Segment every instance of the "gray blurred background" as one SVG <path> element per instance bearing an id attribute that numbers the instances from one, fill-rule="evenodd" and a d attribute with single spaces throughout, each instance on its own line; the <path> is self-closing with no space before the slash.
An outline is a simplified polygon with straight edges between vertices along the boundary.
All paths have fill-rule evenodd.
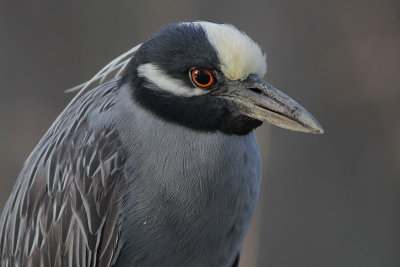
<path id="1" fill-rule="evenodd" d="M 268 54 L 268 72 L 265 79 L 304 105 L 324 126 L 326 133 L 321 136 L 296 133 L 264 125 L 257 132 L 263 155 L 263 178 L 258 209 L 245 243 L 241 267 L 266 266 L 400 266 L 400 121 L 398 113 L 400 106 L 400 1 L 341 0 L 335 1 L 303 0 L 160 1 L 68 1 L 53 3 L 34 1 L 8 1 L 0 0 L 0 207 L 4 205 L 24 161 L 49 126 L 73 96 L 62 91 L 88 79 L 110 60 L 142 41 L 160 26 L 172 22 L 198 19 L 230 23 L 249 34 Z"/>

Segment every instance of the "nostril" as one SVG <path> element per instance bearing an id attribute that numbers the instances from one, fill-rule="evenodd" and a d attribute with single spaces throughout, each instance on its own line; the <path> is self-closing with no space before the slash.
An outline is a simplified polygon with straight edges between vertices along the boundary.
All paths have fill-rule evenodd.
<path id="1" fill-rule="evenodd" d="M 262 94 L 262 90 L 258 88 L 250 88 L 248 89 L 258 94 Z"/>

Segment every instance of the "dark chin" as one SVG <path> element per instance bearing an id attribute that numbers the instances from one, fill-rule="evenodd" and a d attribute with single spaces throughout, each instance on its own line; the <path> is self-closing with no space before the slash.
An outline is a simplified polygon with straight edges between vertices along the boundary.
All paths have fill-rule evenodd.
<path id="1" fill-rule="evenodd" d="M 139 86 L 132 89 L 132 96 L 137 103 L 154 114 L 169 122 L 187 127 L 194 130 L 205 132 L 215 132 L 219 131 L 226 134 L 245 135 L 261 125 L 261 121 L 242 115 L 235 114 L 230 111 L 229 105 L 226 100 L 209 95 L 205 95 L 193 97 L 182 97 L 169 94 L 168 93 Z"/>
<path id="2" fill-rule="evenodd" d="M 241 115 L 235 118 L 232 118 L 233 120 L 230 124 L 228 128 L 224 129 L 221 129 L 221 131 L 230 134 L 242 135 L 246 135 L 256 128 L 262 125 L 263 122 L 243 115 Z"/>

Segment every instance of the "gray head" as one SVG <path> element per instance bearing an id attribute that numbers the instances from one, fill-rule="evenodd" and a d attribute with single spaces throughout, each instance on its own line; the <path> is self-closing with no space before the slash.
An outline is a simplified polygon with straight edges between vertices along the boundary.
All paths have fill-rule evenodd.
<path id="1" fill-rule="evenodd" d="M 266 71 L 266 60 L 259 46 L 246 35 L 230 25 L 218 24 L 207 22 L 186 22 L 168 25 L 160 29 L 141 45 L 129 64 L 121 82 L 130 86 L 132 90 L 132 96 L 135 101 L 151 112 L 165 120 L 201 131 L 220 131 L 230 134 L 246 134 L 266 121 L 291 130 L 315 133 L 323 133 L 322 126 L 299 104 L 261 79 Z"/>

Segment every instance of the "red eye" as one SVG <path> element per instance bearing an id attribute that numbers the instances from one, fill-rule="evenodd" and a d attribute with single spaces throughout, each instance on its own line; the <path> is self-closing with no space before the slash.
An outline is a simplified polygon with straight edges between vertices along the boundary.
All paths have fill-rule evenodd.
<path id="1" fill-rule="evenodd" d="M 206 88 L 209 87 L 214 84 L 215 80 L 214 76 L 210 70 L 200 68 L 196 68 L 191 70 L 191 78 L 193 83 L 197 86 L 202 88 Z"/>

